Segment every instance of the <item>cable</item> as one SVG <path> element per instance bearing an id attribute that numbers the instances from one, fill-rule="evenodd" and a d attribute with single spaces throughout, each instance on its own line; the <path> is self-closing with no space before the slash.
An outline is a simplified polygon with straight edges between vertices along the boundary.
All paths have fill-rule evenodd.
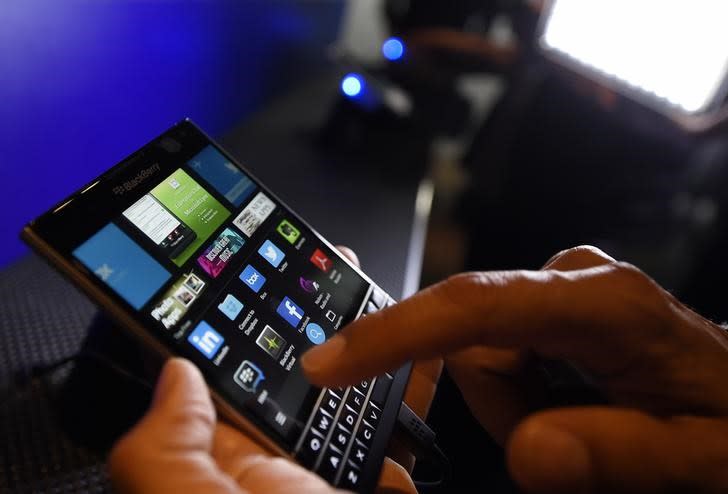
<path id="1" fill-rule="evenodd" d="M 440 472 L 440 479 L 433 481 L 414 481 L 415 485 L 420 493 L 435 492 L 442 490 L 450 480 L 452 474 L 451 465 L 446 455 L 436 443 L 436 433 L 423 422 L 407 404 L 403 402 L 398 413 L 397 430 L 401 433 L 399 437 L 414 455 L 416 459 L 432 465 L 438 468 Z"/>

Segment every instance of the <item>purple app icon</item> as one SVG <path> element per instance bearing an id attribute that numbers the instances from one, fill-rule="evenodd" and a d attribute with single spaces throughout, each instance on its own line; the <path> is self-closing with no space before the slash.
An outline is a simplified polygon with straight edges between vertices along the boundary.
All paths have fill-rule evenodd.
<path id="1" fill-rule="evenodd" d="M 319 289 L 319 285 L 316 281 L 309 280 L 303 277 L 299 277 L 299 282 L 302 289 L 308 293 L 316 293 Z"/>

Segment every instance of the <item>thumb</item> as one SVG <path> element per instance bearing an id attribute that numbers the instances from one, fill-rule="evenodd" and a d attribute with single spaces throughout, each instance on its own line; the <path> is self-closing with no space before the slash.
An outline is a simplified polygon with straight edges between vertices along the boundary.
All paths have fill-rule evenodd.
<path id="1" fill-rule="evenodd" d="M 724 439 L 728 431 L 728 424 L 720 420 L 689 417 L 661 419 L 633 410 L 596 407 L 553 410 L 533 415 L 516 428 L 509 441 L 507 451 L 509 468 L 513 477 L 526 491 L 535 493 L 654 492 L 693 492 L 720 491 L 728 485 L 728 477 L 725 473 L 728 462 L 728 447 Z"/>
<path id="2" fill-rule="evenodd" d="M 207 451 L 211 450 L 216 422 L 216 416 L 206 383 L 199 370 L 188 360 L 173 358 L 168 361 L 159 377 L 150 409 L 132 433 L 145 435 L 146 441 L 151 441 L 162 449 L 181 449 Z"/>
<path id="3" fill-rule="evenodd" d="M 200 472 L 216 468 L 210 456 L 216 424 L 216 415 L 206 384 L 199 370 L 191 363 L 182 359 L 170 359 L 161 373 L 150 408 L 141 421 L 114 446 L 109 459 L 109 468 L 112 481 L 120 492 L 179 492 L 205 478 Z"/>

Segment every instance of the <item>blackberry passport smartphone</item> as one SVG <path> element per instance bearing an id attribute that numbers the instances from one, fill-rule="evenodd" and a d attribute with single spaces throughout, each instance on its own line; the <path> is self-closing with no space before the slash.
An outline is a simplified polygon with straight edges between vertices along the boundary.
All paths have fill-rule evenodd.
<path id="1" fill-rule="evenodd" d="M 180 355 L 194 362 L 204 374 L 220 414 L 276 454 L 289 456 L 335 485 L 359 492 L 371 492 L 375 487 L 405 389 L 410 367 L 372 378 L 348 388 L 320 389 L 310 384 L 303 375 L 298 359 L 308 348 L 325 342 L 351 321 L 395 302 L 345 257 L 188 119 L 172 128 L 26 226 L 21 237 L 80 288 L 123 327 L 164 356 Z"/>

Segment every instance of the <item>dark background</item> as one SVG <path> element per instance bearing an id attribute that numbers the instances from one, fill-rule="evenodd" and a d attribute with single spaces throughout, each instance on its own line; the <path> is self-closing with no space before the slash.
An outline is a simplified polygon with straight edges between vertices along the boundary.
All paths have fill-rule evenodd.
<path id="1" fill-rule="evenodd" d="M 24 224 L 183 118 L 190 117 L 212 135 L 222 135 L 254 110 L 259 110 L 270 97 L 292 87 L 304 77 L 322 67 L 326 45 L 336 37 L 343 4 L 337 0 L 296 1 L 292 0 L 251 0 L 159 1 L 117 0 L 96 2 L 89 0 L 7 0 L 0 7 L 0 167 L 0 179 L 5 185 L 1 201 L 3 218 L 0 230 L 0 265 L 5 265 L 27 251 L 16 237 Z"/>
<path id="2" fill-rule="evenodd" d="M 406 38 L 432 27 L 449 33 L 418 47 L 413 41 L 403 62 L 387 63 L 377 56 L 332 61 L 330 46 L 339 34 L 346 4 L 332 0 L 114 2 L 9 0 L 0 9 L 0 178 L 4 182 L 1 264 L 10 263 L 2 293 L 17 306 L 23 303 L 22 294 L 43 290 L 38 280 L 21 278 L 27 258 L 12 264 L 25 252 L 16 235 L 24 223 L 186 115 L 214 135 L 224 135 L 277 100 L 275 112 L 253 120 L 246 141 L 229 140 L 233 153 L 263 164 L 266 157 L 281 161 L 298 152 L 313 169 L 291 160 L 289 181 L 271 166 L 260 171 L 267 184 L 279 179 L 285 199 L 306 218 L 327 217 L 333 229 L 361 251 L 365 270 L 376 263 L 388 287 L 401 286 L 401 265 L 387 269 L 387 251 L 377 250 L 373 231 L 405 244 L 409 226 L 391 211 L 413 202 L 407 194 L 425 176 L 435 188 L 422 269 L 422 287 L 462 270 L 538 268 L 559 250 L 581 244 L 594 244 L 616 258 L 636 264 L 691 307 L 720 323 L 727 319 L 722 285 L 728 271 L 725 186 L 728 182 L 728 140 L 722 130 L 693 135 L 637 103 L 613 94 L 608 97 L 596 86 L 545 60 L 534 48 L 536 16 L 518 0 L 382 1 L 379 19 L 359 18 L 364 28 Z M 454 466 L 453 492 L 515 492 L 504 467 L 502 451 L 475 422 L 447 374 L 441 381 L 429 420 Z M 396 87 L 410 97 L 412 111 L 402 116 L 380 101 L 371 104 L 339 95 L 339 78 L 352 69 L 364 73 L 369 86 Z M 74 306 L 67 322 L 76 332 L 51 350 L 40 336 L 27 344 L 34 363 L 69 353 L 83 336 L 92 308 Z M 333 187 L 356 199 L 356 219 L 338 216 L 325 202 Z M 72 470 L 98 464 L 105 444 L 77 450 L 61 443 L 81 460 L 55 462 Z M 316 116 L 284 144 L 264 133 L 299 121 L 303 113 Z M 461 90 L 464 77 L 490 81 L 474 86 L 489 102 L 484 112 Z M 3 463 L 8 478 L 28 479 L 17 472 L 43 475 L 54 461 L 44 459 L 23 470 Z M 45 428 L 56 403 L 43 395 L 30 403 Z M 510 41 L 493 43 L 490 37 L 499 17 L 511 25 Z M 325 82 L 292 98 L 284 97 L 321 72 Z M 3 431 L 13 455 L 23 455 L 12 446 L 22 443 L 21 429 Z M 20 328 L 27 314 L 11 313 L 6 325 Z M 5 352 L 10 368 L 19 368 L 17 353 Z M 140 405 L 119 420 L 127 424 L 144 408 Z M 387 192 L 362 196 L 363 184 Z M 99 436 L 107 442 L 124 428 L 120 426 Z M 69 295 L 54 282 L 59 301 Z M 60 474 L 43 486 L 52 491 Z M 419 467 L 415 477 L 427 476 L 427 469 Z M 42 436 L 31 436 L 41 450 Z M 462 33 L 482 38 L 476 44 Z M 83 432 L 70 428 L 70 439 Z M 82 490 L 77 481 L 67 490 Z"/>

